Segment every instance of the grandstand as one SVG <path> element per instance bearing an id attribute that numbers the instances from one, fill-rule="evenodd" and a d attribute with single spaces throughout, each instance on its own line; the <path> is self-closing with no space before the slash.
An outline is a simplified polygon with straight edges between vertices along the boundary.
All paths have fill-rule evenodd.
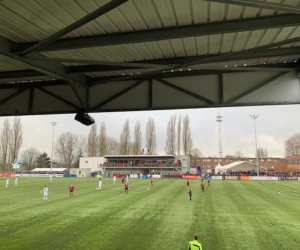
<path id="1" fill-rule="evenodd" d="M 111 155 L 107 155 L 103 157 L 107 160 L 103 164 L 103 170 L 108 174 L 118 173 L 119 174 L 125 174 L 127 173 L 132 174 L 143 173 L 161 175 L 171 174 L 175 172 L 177 173 L 179 172 L 186 171 L 182 163 L 183 158 L 178 156 L 170 155 Z"/>

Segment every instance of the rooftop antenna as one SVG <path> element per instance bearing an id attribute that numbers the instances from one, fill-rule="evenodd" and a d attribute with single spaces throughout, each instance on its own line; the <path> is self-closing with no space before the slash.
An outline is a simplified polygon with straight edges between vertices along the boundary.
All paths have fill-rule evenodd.
<path id="1" fill-rule="evenodd" d="M 219 129 L 219 158 L 222 158 L 223 157 L 222 144 L 221 132 L 221 128 L 222 116 L 221 117 L 220 113 L 218 109 L 218 116 L 216 116 L 217 120 L 216 121 L 218 122 L 219 126 L 218 131 Z"/>

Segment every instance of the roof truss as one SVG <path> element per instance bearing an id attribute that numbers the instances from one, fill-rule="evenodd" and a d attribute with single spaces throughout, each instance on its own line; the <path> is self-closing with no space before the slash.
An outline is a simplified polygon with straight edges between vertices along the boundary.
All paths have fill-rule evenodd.
<path id="1" fill-rule="evenodd" d="M 300 25 L 299 15 L 289 14 L 286 15 L 278 15 L 263 17 L 238 20 L 217 22 L 193 25 L 173 27 L 139 31 L 114 34 L 103 35 L 87 37 L 64 39 L 58 40 L 44 47 L 40 48 L 41 53 L 42 52 L 64 50 L 85 48 L 116 45 L 125 44 L 146 42 L 163 40 L 181 38 L 199 36 L 206 36 L 210 35 L 230 33 L 246 31 L 259 30 L 280 27 L 286 27 Z M 20 52 L 25 51 L 33 46 L 36 46 L 37 43 L 25 43 L 16 45 L 17 51 L 15 52 Z"/>
<path id="2" fill-rule="evenodd" d="M 284 4 L 273 3 L 271 2 L 267 2 L 255 0 L 205 0 L 203 1 L 215 2 L 220 3 L 237 5 L 249 7 L 259 8 L 264 9 L 268 9 L 283 12 L 291 13 L 300 14 L 300 7 Z"/>

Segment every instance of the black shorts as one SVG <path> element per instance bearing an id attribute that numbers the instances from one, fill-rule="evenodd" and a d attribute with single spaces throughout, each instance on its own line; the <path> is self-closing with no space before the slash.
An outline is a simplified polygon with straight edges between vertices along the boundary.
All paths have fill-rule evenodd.
<path id="1" fill-rule="evenodd" d="M 129 189 L 125 187 L 125 190 L 127 190 Z"/>
<path id="2" fill-rule="evenodd" d="M 70 192 L 73 192 L 75 190 L 70 190 Z"/>

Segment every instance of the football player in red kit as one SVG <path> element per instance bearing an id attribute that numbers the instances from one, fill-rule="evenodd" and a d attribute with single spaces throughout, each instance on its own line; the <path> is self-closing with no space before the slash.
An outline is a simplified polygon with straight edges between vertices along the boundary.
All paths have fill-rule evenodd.
<path id="1" fill-rule="evenodd" d="M 128 183 L 126 181 L 124 187 L 125 185 L 125 193 L 129 194 L 128 193 Z"/>
<path id="2" fill-rule="evenodd" d="M 122 184 L 124 184 L 125 178 L 126 177 L 122 176 Z"/>
<path id="3" fill-rule="evenodd" d="M 189 192 L 188 192 L 190 199 L 191 202 L 192 200 L 192 189 L 193 188 L 189 187 Z"/>
<path id="4" fill-rule="evenodd" d="M 187 187 L 189 187 L 189 179 L 187 179 Z"/>
<path id="5" fill-rule="evenodd" d="M 210 186 L 210 179 L 208 179 L 208 186 Z"/>
<path id="6" fill-rule="evenodd" d="M 201 184 L 202 194 L 204 191 L 204 182 L 201 182 Z"/>
<path id="7" fill-rule="evenodd" d="M 74 189 L 74 185 L 72 183 L 69 187 L 70 197 L 73 196 Z"/>

